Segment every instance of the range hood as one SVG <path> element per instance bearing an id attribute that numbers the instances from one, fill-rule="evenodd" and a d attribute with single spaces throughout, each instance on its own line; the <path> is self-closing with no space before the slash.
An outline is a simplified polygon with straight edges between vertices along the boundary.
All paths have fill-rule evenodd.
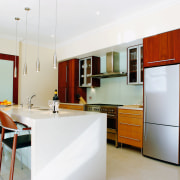
<path id="1" fill-rule="evenodd" d="M 106 73 L 96 74 L 98 75 L 93 75 L 90 77 L 97 78 L 107 78 L 116 77 L 127 76 L 127 73 L 121 72 L 120 73 L 119 66 L 119 53 L 117 52 L 109 52 L 107 53 L 106 54 Z"/>

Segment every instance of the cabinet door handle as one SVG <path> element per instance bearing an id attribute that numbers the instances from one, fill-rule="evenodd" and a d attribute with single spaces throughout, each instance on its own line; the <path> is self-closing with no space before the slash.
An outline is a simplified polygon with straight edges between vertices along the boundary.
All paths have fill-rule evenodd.
<path id="1" fill-rule="evenodd" d="M 119 114 L 132 115 L 136 115 L 140 116 L 142 114 L 138 114 L 126 113 L 122 113 L 120 112 Z"/>
<path id="2" fill-rule="evenodd" d="M 144 133 L 145 141 L 146 139 L 146 123 L 145 123 L 147 119 L 147 115 L 146 117 L 147 113 L 146 110 L 147 112 L 147 96 L 144 96 L 144 131 L 143 129 Z"/>
<path id="3" fill-rule="evenodd" d="M 112 117 L 116 117 L 116 115 L 112 114 L 107 114 L 107 116 Z"/>
<path id="4" fill-rule="evenodd" d="M 120 124 L 132 126 L 141 127 L 141 125 L 131 124 L 125 123 L 121 123 L 120 121 Z"/>
<path id="5" fill-rule="evenodd" d="M 67 81 L 67 65 L 66 67 L 66 83 Z"/>
<path id="6" fill-rule="evenodd" d="M 132 140 L 140 142 L 140 140 L 138 139 L 131 138 L 123 136 L 119 136 L 119 137 Z"/>
<path id="7" fill-rule="evenodd" d="M 67 102 L 67 88 L 65 88 L 65 102 Z"/>
<path id="8" fill-rule="evenodd" d="M 156 61 L 149 62 L 147 63 L 152 63 L 163 62 L 170 61 L 174 61 L 176 59 L 172 58 L 174 59 L 169 59 Z"/>

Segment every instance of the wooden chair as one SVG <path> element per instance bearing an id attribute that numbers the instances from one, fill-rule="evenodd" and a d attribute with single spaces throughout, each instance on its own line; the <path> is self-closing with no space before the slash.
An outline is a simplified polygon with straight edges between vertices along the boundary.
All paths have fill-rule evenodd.
<path id="1" fill-rule="evenodd" d="M 11 163 L 10 170 L 9 180 L 13 180 L 14 168 L 15 161 L 16 149 L 24 148 L 25 147 L 31 146 L 31 134 L 23 135 L 18 136 L 18 133 L 25 130 L 30 130 L 30 128 L 28 128 L 18 129 L 17 125 L 15 123 L 10 116 L 9 116 L 5 113 L 0 110 L 0 118 L 2 129 L 1 137 L 0 148 L 0 172 L 1 170 L 2 156 L 3 148 L 3 144 L 8 146 L 8 147 L 12 149 Z M 12 137 L 4 139 L 5 130 L 9 130 L 14 132 L 14 137 Z"/>

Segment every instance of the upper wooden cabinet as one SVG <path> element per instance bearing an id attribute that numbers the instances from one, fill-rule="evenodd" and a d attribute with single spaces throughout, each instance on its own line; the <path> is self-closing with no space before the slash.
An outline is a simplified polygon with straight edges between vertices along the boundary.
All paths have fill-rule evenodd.
<path id="1" fill-rule="evenodd" d="M 100 87 L 100 80 L 95 78 L 92 78 L 91 75 L 99 74 L 100 72 L 100 58 L 98 57 L 93 56 L 91 57 L 87 57 L 79 60 L 79 86 L 82 87 Z"/>
<path id="2" fill-rule="evenodd" d="M 79 60 L 77 59 L 74 59 L 66 61 L 62 62 L 59 62 L 58 67 L 58 97 L 59 95 L 60 102 L 69 103 L 78 103 L 79 101 L 80 100 L 76 97 L 77 95 L 78 94 L 84 98 L 86 101 L 86 89 L 77 87 L 79 86 Z"/>
<path id="3" fill-rule="evenodd" d="M 149 37 L 143 39 L 144 55 L 144 67 L 148 67 L 165 65 L 172 64 L 180 63 L 180 53 L 179 49 L 180 45 L 180 29 L 176 29 L 178 30 L 171 31 L 153 36 Z"/>

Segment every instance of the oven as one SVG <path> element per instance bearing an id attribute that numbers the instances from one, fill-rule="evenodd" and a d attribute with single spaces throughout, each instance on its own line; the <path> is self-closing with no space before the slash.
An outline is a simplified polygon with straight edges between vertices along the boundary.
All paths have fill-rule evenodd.
<path id="1" fill-rule="evenodd" d="M 118 106 L 123 106 L 121 105 L 102 104 L 86 104 L 85 106 L 85 110 L 88 111 L 92 111 L 96 112 L 105 113 L 107 114 L 107 139 L 115 141 L 115 145 L 117 148 L 118 144 Z"/>

